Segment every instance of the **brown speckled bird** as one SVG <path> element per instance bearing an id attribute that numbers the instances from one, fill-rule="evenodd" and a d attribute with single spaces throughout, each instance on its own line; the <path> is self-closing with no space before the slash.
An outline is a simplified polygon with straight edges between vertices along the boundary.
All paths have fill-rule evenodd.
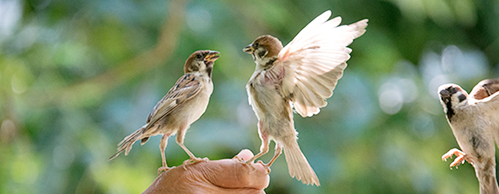
<path id="1" fill-rule="evenodd" d="M 292 107 L 303 117 L 309 117 L 319 113 L 319 108 L 326 106 L 326 99 L 332 96 L 332 92 L 347 66 L 346 62 L 350 57 L 351 49 L 347 47 L 356 38 L 364 34 L 368 19 L 349 25 L 338 25 L 342 22 L 340 16 L 330 20 L 331 12 L 327 11 L 310 22 L 285 48 L 278 39 L 269 35 L 260 36 L 242 51 L 251 54 L 256 64 L 256 68 L 246 87 L 250 103 L 258 119 L 259 134 L 262 141 L 261 151 L 246 163 L 251 163 L 261 156 L 267 153 L 270 141 L 274 140 L 276 144 L 275 155 L 268 164 L 263 164 L 269 167 L 277 159 L 283 148 L 290 175 L 307 184 L 320 185 L 318 178 L 301 151 L 297 141 L 297 133 L 294 127 Z"/>
<path id="2" fill-rule="evenodd" d="M 499 194 L 499 190 L 496 179 L 495 160 L 495 141 L 498 142 L 499 138 L 499 91 L 499 78 L 497 79 L 490 79 L 482 81 L 474 87 L 470 95 L 458 85 L 454 84 L 446 84 L 439 87 L 439 92 L 440 100 L 445 112 L 447 120 L 462 151 L 455 148 L 452 149 L 442 156 L 443 161 L 455 155 L 458 157 L 450 164 L 451 168 L 467 161 L 475 168 L 476 175 L 479 181 L 480 194 Z"/>
<path id="3" fill-rule="evenodd" d="M 192 123 L 199 119 L 206 109 L 213 90 L 212 76 L 213 62 L 219 58 L 219 52 L 215 51 L 204 50 L 195 52 L 189 56 L 185 63 L 184 70 L 185 73 L 168 92 L 156 105 L 147 118 L 145 125 L 128 136 L 118 144 L 118 152 L 109 158 L 110 161 L 126 150 L 125 155 L 127 155 L 132 148 L 132 146 L 137 140 L 141 140 L 141 145 L 147 142 L 150 136 L 163 135 L 159 146 L 161 151 L 162 165 L 158 170 L 158 175 L 161 171 L 169 169 L 166 163 L 165 152 L 168 137 L 177 134 L 176 142 L 183 148 L 190 158 L 188 162 L 192 161 L 195 162 L 203 160 L 197 158 L 184 146 L 183 142 L 186 131 Z"/>

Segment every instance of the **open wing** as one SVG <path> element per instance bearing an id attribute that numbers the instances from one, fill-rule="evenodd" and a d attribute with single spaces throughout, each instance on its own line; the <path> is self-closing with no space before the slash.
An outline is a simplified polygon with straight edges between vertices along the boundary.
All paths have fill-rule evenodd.
<path id="1" fill-rule="evenodd" d="M 332 96 L 332 91 L 343 74 L 343 70 L 347 67 L 346 61 L 350 58 L 351 49 L 347 47 L 356 38 L 364 34 L 368 19 L 362 20 L 353 24 L 338 26 L 341 22 L 341 17 L 328 20 L 332 12 L 328 10 L 316 18 L 311 22 L 286 46 L 281 50 L 278 56 L 278 62 L 285 66 L 286 75 L 283 81 L 283 92 L 285 96 L 290 96 L 296 111 L 303 117 L 311 116 L 318 113 L 319 109 L 327 105 L 326 99 Z"/>
<path id="2" fill-rule="evenodd" d="M 484 121 L 486 121 L 485 126 L 487 126 L 491 133 L 494 137 L 496 143 L 499 143 L 499 78 L 494 79 L 490 79 L 484 80 L 479 83 L 475 86 L 470 94 L 470 104 L 475 105 L 482 114 L 480 114 L 484 117 Z"/>
<path id="3" fill-rule="evenodd" d="M 176 83 L 160 101 L 158 102 L 149 115 L 146 122 L 149 123 L 148 128 L 153 126 L 158 121 L 172 113 L 178 106 L 187 101 L 191 99 L 197 95 L 201 89 L 202 86 L 199 80 L 192 74 L 186 74 L 178 79 Z"/>
<path id="4" fill-rule="evenodd" d="M 494 117 L 492 120 L 498 122 L 498 128 L 499 126 L 499 78 L 494 79 L 490 79 L 484 80 L 480 82 L 475 86 L 470 94 L 470 103 L 476 105 L 480 107 L 480 111 L 487 111 L 490 115 Z"/>
<path id="5" fill-rule="evenodd" d="M 474 87 L 469 96 L 477 100 L 481 100 L 492 95 L 496 92 L 499 91 L 499 78 L 495 78 L 497 79 L 487 79 L 480 82 Z"/>

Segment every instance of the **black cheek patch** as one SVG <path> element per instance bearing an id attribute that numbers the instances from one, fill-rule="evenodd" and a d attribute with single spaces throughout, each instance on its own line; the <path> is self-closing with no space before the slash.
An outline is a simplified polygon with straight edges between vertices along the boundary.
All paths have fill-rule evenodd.
<path id="1" fill-rule="evenodd" d="M 207 72 L 210 79 L 212 77 L 212 73 L 213 67 L 212 66 L 208 66 L 207 68 Z"/>
<path id="2" fill-rule="evenodd" d="M 267 53 L 265 52 L 267 51 L 263 50 L 261 51 L 260 51 L 257 53 L 259 57 L 260 58 L 261 58 Z"/>
<path id="3" fill-rule="evenodd" d="M 449 121 L 450 121 L 453 115 L 455 114 L 450 101 L 451 100 L 447 100 L 446 104 L 445 102 L 447 110 L 446 115 Z"/>
<path id="4" fill-rule="evenodd" d="M 465 100 L 466 98 L 467 97 L 463 94 L 459 95 L 458 98 L 459 102 L 461 102 Z"/>
<path id="5" fill-rule="evenodd" d="M 190 65 L 190 67 L 191 71 L 196 72 L 194 71 L 199 71 L 200 67 L 199 68 L 199 63 L 192 63 L 192 65 Z"/>

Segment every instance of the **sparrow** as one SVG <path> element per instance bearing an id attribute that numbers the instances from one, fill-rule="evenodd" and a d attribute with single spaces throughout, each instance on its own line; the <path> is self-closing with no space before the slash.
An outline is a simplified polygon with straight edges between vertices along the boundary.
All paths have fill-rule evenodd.
<path id="1" fill-rule="evenodd" d="M 309 117 L 319 113 L 319 109 L 326 106 L 326 99 L 332 96 L 332 91 L 343 74 L 343 70 L 347 67 L 346 61 L 350 58 L 351 49 L 347 47 L 356 38 L 364 34 L 368 20 L 365 19 L 350 25 L 341 25 L 341 16 L 328 21 L 332 12 L 328 10 L 316 18 L 303 29 L 298 34 L 288 45 L 283 48 L 282 44 L 276 37 L 265 35 L 259 37 L 243 49 L 244 52 L 251 54 L 256 64 L 255 70 L 246 86 L 250 103 L 258 119 L 258 130 L 262 143 L 259 153 L 245 163 L 251 163 L 268 152 L 270 140 L 274 140 L 276 144 L 274 157 L 266 164 L 259 162 L 269 168 L 284 150 L 290 176 L 300 180 L 305 184 L 320 185 L 318 178 L 300 149 L 297 140 L 297 133 L 294 127 L 292 106 L 302 117 Z"/>
<path id="2" fill-rule="evenodd" d="M 179 146 L 183 148 L 190 158 L 187 162 L 198 162 L 204 160 L 195 157 L 187 148 L 183 143 L 186 132 L 190 125 L 194 122 L 199 119 L 206 109 L 213 90 L 212 73 L 214 63 L 219 57 L 219 51 L 201 50 L 193 53 L 189 56 L 185 63 L 183 76 L 179 78 L 175 84 L 160 101 L 156 104 L 151 112 L 148 116 L 145 125 L 126 137 L 118 144 L 117 153 L 110 157 L 109 160 L 116 158 L 121 152 L 126 151 L 124 155 L 128 155 L 133 145 L 137 140 L 141 140 L 141 145 L 147 142 L 151 136 L 159 135 L 163 135 L 159 145 L 162 159 L 162 166 L 158 170 L 158 174 L 169 169 L 166 163 L 165 152 L 168 137 L 177 134 L 176 141 Z"/>
<path id="3" fill-rule="evenodd" d="M 440 101 L 443 107 L 447 120 L 462 151 L 455 148 L 452 149 L 442 156 L 442 161 L 455 155 L 458 157 L 450 164 L 451 169 L 467 161 L 473 166 L 479 182 L 480 194 L 499 194 L 499 190 L 496 179 L 495 144 L 499 139 L 499 91 L 499 78 L 483 80 L 475 86 L 469 95 L 459 86 L 455 84 L 446 84 L 439 87 L 438 90 Z"/>

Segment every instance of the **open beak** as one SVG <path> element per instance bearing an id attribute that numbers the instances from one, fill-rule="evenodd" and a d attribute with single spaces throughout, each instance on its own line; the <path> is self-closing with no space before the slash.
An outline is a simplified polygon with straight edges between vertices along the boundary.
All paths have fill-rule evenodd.
<path id="1" fill-rule="evenodd" d="M 252 46 L 252 44 L 251 44 L 247 46 L 242 50 L 245 52 L 250 54 L 253 53 L 254 49 Z"/>
<path id="2" fill-rule="evenodd" d="M 209 62 L 213 62 L 217 60 L 220 56 L 219 54 L 221 54 L 217 51 L 211 51 L 206 55 L 205 60 L 205 61 Z"/>

